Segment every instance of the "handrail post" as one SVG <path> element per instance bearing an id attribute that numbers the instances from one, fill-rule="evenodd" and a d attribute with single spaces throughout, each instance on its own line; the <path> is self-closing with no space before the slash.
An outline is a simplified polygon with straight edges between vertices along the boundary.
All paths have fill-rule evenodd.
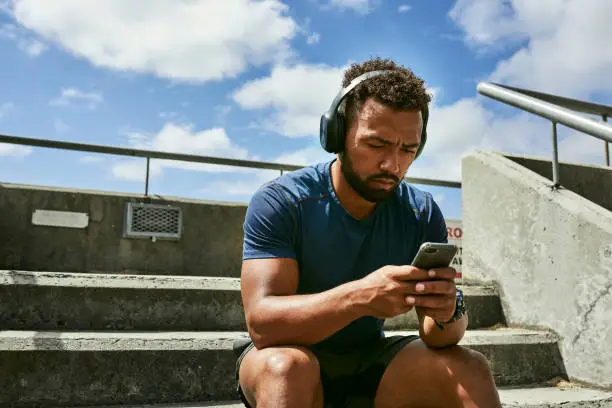
<path id="1" fill-rule="evenodd" d="M 557 124 L 555 121 L 551 121 L 552 125 L 553 152 L 552 168 L 553 178 L 553 188 L 555 189 L 559 188 L 560 184 L 559 173 L 558 150 L 557 126 Z"/>
<path id="2" fill-rule="evenodd" d="M 150 157 L 146 157 L 146 171 L 145 190 L 145 196 L 148 196 L 149 186 L 149 180 L 150 162 Z"/>
<path id="3" fill-rule="evenodd" d="M 604 140 L 605 156 L 606 164 L 609 168 L 610 164 L 610 155 L 609 144 L 608 142 Z M 607 122 L 608 117 L 607 115 L 603 115 L 602 117 L 604 122 Z"/>

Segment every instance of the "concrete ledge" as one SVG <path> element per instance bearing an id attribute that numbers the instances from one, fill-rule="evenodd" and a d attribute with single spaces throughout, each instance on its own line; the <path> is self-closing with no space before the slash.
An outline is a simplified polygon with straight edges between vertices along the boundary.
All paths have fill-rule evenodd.
<path id="1" fill-rule="evenodd" d="M 102 273 L 82 273 L 60 272 L 0 270 L 0 285 L 15 285 L 64 287 L 93 288 L 167 289 L 219 290 L 240 290 L 240 279 L 229 277 L 201 276 L 153 275 L 145 275 Z M 474 297 L 497 296 L 499 291 L 493 286 L 475 285 L 463 286 L 459 285 L 466 295 Z"/>
<path id="2" fill-rule="evenodd" d="M 245 320 L 239 288 L 239 279 L 225 278 L 181 276 L 155 276 L 104 274 L 0 271 L 0 298 L 5 299 L 0 304 L 0 324 L 4 329 L 21 330 L 245 330 Z"/>
<path id="3" fill-rule="evenodd" d="M 53 287 L 84 288 L 102 288 L 155 289 L 208 290 L 240 290 L 240 279 L 209 276 L 146 275 L 99 273 L 80 273 L 32 271 L 0 270 L 0 285 Z"/>
<path id="4" fill-rule="evenodd" d="M 245 332 L 115 332 L 26 332 L 0 331 L 0 390 L 0 406 L 21 407 L 169 403 L 235 399 L 234 369 L 236 358 L 232 350 L 233 340 L 247 337 Z M 468 332 L 462 343 L 466 347 L 482 352 L 489 360 L 496 383 L 501 386 L 540 383 L 556 377 L 564 377 L 564 371 L 555 336 L 549 333 L 517 330 L 483 331 L 477 330 Z M 387 332 L 391 335 L 401 332 Z"/>
<path id="5" fill-rule="evenodd" d="M 152 351 L 162 351 L 166 350 L 177 351 L 210 350 L 231 350 L 234 341 L 248 337 L 247 333 L 242 331 L 228 332 L 66 332 L 41 331 L 0 331 L 0 351 Z M 513 329 L 499 329 L 495 330 L 469 330 L 460 344 L 468 347 L 482 345 L 492 346 L 554 344 L 559 339 L 554 333 L 543 331 L 536 331 Z M 386 335 L 418 335 L 418 331 L 385 331 Z"/>
<path id="6" fill-rule="evenodd" d="M 612 393 L 585 388 L 562 388 L 548 387 L 526 388 L 502 388 L 498 389 L 503 408 L 612 408 Z M 120 408 L 244 408 L 244 405 L 238 401 L 233 401 L 229 402 L 215 402 L 188 404 L 155 404 L 153 405 L 123 406 Z M 106 407 L 92 407 L 95 408 L 113 408 L 106 405 Z"/>
<path id="7" fill-rule="evenodd" d="M 236 330 L 246 330 L 239 278 L 189 276 L 163 276 L 20 271 L 7 270 L 0 273 L 0 327 L 11 330 Z M 504 322 L 501 305 L 495 288 L 484 286 L 466 286 L 464 290 L 470 316 L 470 328 L 490 327 Z M 418 328 L 416 314 L 412 312 L 386 321 L 385 328 L 391 330 Z"/>

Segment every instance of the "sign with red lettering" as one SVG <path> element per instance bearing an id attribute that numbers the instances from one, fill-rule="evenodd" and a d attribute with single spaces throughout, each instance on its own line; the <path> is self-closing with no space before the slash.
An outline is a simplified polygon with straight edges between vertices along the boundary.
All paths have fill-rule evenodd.
<path id="1" fill-rule="evenodd" d="M 451 266 L 457 270 L 457 275 L 458 281 L 462 274 L 462 239 L 463 233 L 462 224 L 461 220 L 449 219 L 445 219 L 446 223 L 448 236 L 448 242 L 457 245 L 459 249 L 457 254 L 452 261 Z"/>

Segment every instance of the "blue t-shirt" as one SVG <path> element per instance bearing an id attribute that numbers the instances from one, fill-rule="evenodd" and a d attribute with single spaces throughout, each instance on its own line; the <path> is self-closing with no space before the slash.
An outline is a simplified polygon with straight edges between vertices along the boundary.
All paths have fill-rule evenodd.
<path id="1" fill-rule="evenodd" d="M 422 191 L 403 181 L 392 196 L 385 201 L 377 204 L 372 214 L 365 219 L 359 220 L 350 215 L 341 204 L 332 186 L 330 170 L 333 160 L 288 173 L 265 184 L 252 196 L 247 211 L 244 226 L 244 242 L 243 259 L 266 258 L 294 258 L 299 266 L 298 294 L 317 293 L 360 278 L 386 265 L 406 265 L 411 263 L 422 241 L 437 242 L 447 242 L 447 229 L 442 213 L 430 194 Z M 317 346 L 343 349 L 383 336 L 383 320 L 367 316 L 358 319 L 322 342 Z M 427 221 L 422 218 L 425 207 L 425 200 L 429 201 Z"/>

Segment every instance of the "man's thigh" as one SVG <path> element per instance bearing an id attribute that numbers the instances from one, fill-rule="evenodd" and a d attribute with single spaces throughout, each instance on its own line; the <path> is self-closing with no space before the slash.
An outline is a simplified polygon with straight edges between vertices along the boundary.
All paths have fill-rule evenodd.
<path id="1" fill-rule="evenodd" d="M 374 403 L 381 379 L 387 368 L 396 355 L 407 345 L 418 339 L 418 336 L 394 336 L 383 338 L 360 348 L 343 353 L 338 353 L 314 350 L 319 362 L 325 402 L 325 407 L 336 408 L 369 408 L 374 407 Z"/>
<path id="2" fill-rule="evenodd" d="M 458 345 L 438 349 L 430 348 L 420 340 L 412 343 L 403 348 L 389 364 L 380 382 L 375 401 L 377 406 L 392 407 L 416 406 L 465 407 L 499 407 L 500 403 L 493 377 L 487 360 L 482 354 Z"/>

